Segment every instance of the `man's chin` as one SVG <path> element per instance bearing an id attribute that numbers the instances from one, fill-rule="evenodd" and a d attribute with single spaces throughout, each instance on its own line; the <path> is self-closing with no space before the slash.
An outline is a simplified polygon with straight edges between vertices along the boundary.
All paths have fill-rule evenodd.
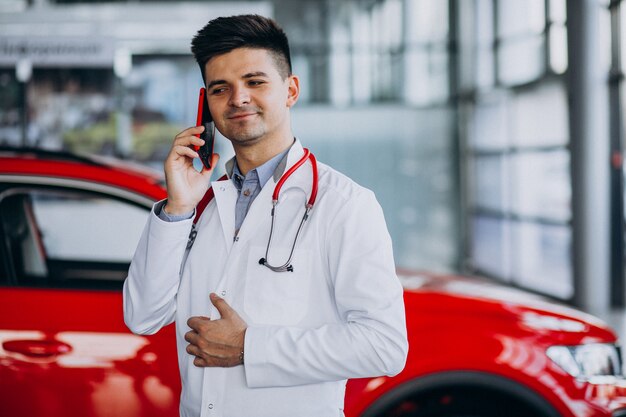
<path id="1" fill-rule="evenodd" d="M 263 136 L 260 132 L 233 132 L 228 135 L 223 135 L 227 138 L 235 145 L 242 146 L 250 146 L 255 144 L 259 142 Z"/>
<path id="2" fill-rule="evenodd" d="M 241 146 L 251 146 L 257 143 L 261 140 L 262 136 L 260 135 L 247 134 L 243 135 L 239 134 L 239 135 L 226 136 L 234 145 Z"/>

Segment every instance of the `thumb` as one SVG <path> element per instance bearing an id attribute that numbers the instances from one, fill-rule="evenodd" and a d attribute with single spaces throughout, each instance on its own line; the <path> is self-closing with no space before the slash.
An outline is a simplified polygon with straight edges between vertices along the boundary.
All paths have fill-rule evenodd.
<path id="1" fill-rule="evenodd" d="M 225 300 L 214 293 L 210 293 L 210 299 L 211 303 L 215 306 L 219 313 L 222 318 L 227 318 L 231 316 L 234 310 L 230 306 Z"/>

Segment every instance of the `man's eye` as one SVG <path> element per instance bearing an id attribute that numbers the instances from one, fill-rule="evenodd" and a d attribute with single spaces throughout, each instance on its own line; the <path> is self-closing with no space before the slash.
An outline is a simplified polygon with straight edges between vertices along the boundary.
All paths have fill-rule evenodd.
<path id="1" fill-rule="evenodd" d="M 218 87 L 220 88 L 215 88 L 210 91 L 211 94 L 218 94 L 226 90 L 225 89 L 224 87 Z"/>
<path id="2" fill-rule="evenodd" d="M 263 81 L 253 80 L 251 80 L 247 83 L 252 86 L 256 86 L 260 85 L 264 83 Z"/>

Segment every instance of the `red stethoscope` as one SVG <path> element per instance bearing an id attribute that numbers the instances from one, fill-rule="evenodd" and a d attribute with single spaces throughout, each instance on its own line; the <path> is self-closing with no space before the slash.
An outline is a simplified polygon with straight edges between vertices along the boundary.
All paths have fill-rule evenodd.
<path id="1" fill-rule="evenodd" d="M 291 263 L 298 238 L 305 222 L 308 218 L 311 210 L 315 202 L 318 189 L 318 178 L 317 163 L 313 154 L 306 148 L 304 148 L 304 156 L 293 165 L 279 180 L 275 187 L 272 197 L 271 226 L 265 257 L 259 260 L 259 264 L 263 265 L 275 272 L 293 272 L 293 267 Z M 292 174 L 308 160 L 306 159 L 311 159 L 313 177 L 311 194 L 305 206 L 305 212 L 303 216 L 294 239 L 289 257 L 283 265 L 279 266 L 273 266 L 268 261 L 274 226 L 275 214 L 281 187 Z"/>

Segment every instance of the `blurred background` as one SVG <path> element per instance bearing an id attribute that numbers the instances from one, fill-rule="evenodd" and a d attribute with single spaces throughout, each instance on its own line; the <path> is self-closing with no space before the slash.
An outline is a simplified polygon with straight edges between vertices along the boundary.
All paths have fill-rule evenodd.
<path id="1" fill-rule="evenodd" d="M 301 78 L 302 94 L 293 114 L 294 133 L 322 160 L 375 192 L 385 212 L 399 268 L 476 273 L 561 300 L 599 314 L 611 308 L 621 310 L 626 302 L 624 230 L 624 175 L 622 167 L 624 120 L 622 42 L 626 7 L 621 0 L 355 0 L 175 1 L 0 0 L 0 144 L 116 156 L 160 169 L 174 135 L 195 123 L 198 90 L 203 81 L 189 49 L 190 39 L 209 20 L 222 15 L 257 13 L 275 18 L 290 37 L 294 70 Z M 224 162 L 233 152 L 225 138 L 219 138 L 217 148 Z"/>

